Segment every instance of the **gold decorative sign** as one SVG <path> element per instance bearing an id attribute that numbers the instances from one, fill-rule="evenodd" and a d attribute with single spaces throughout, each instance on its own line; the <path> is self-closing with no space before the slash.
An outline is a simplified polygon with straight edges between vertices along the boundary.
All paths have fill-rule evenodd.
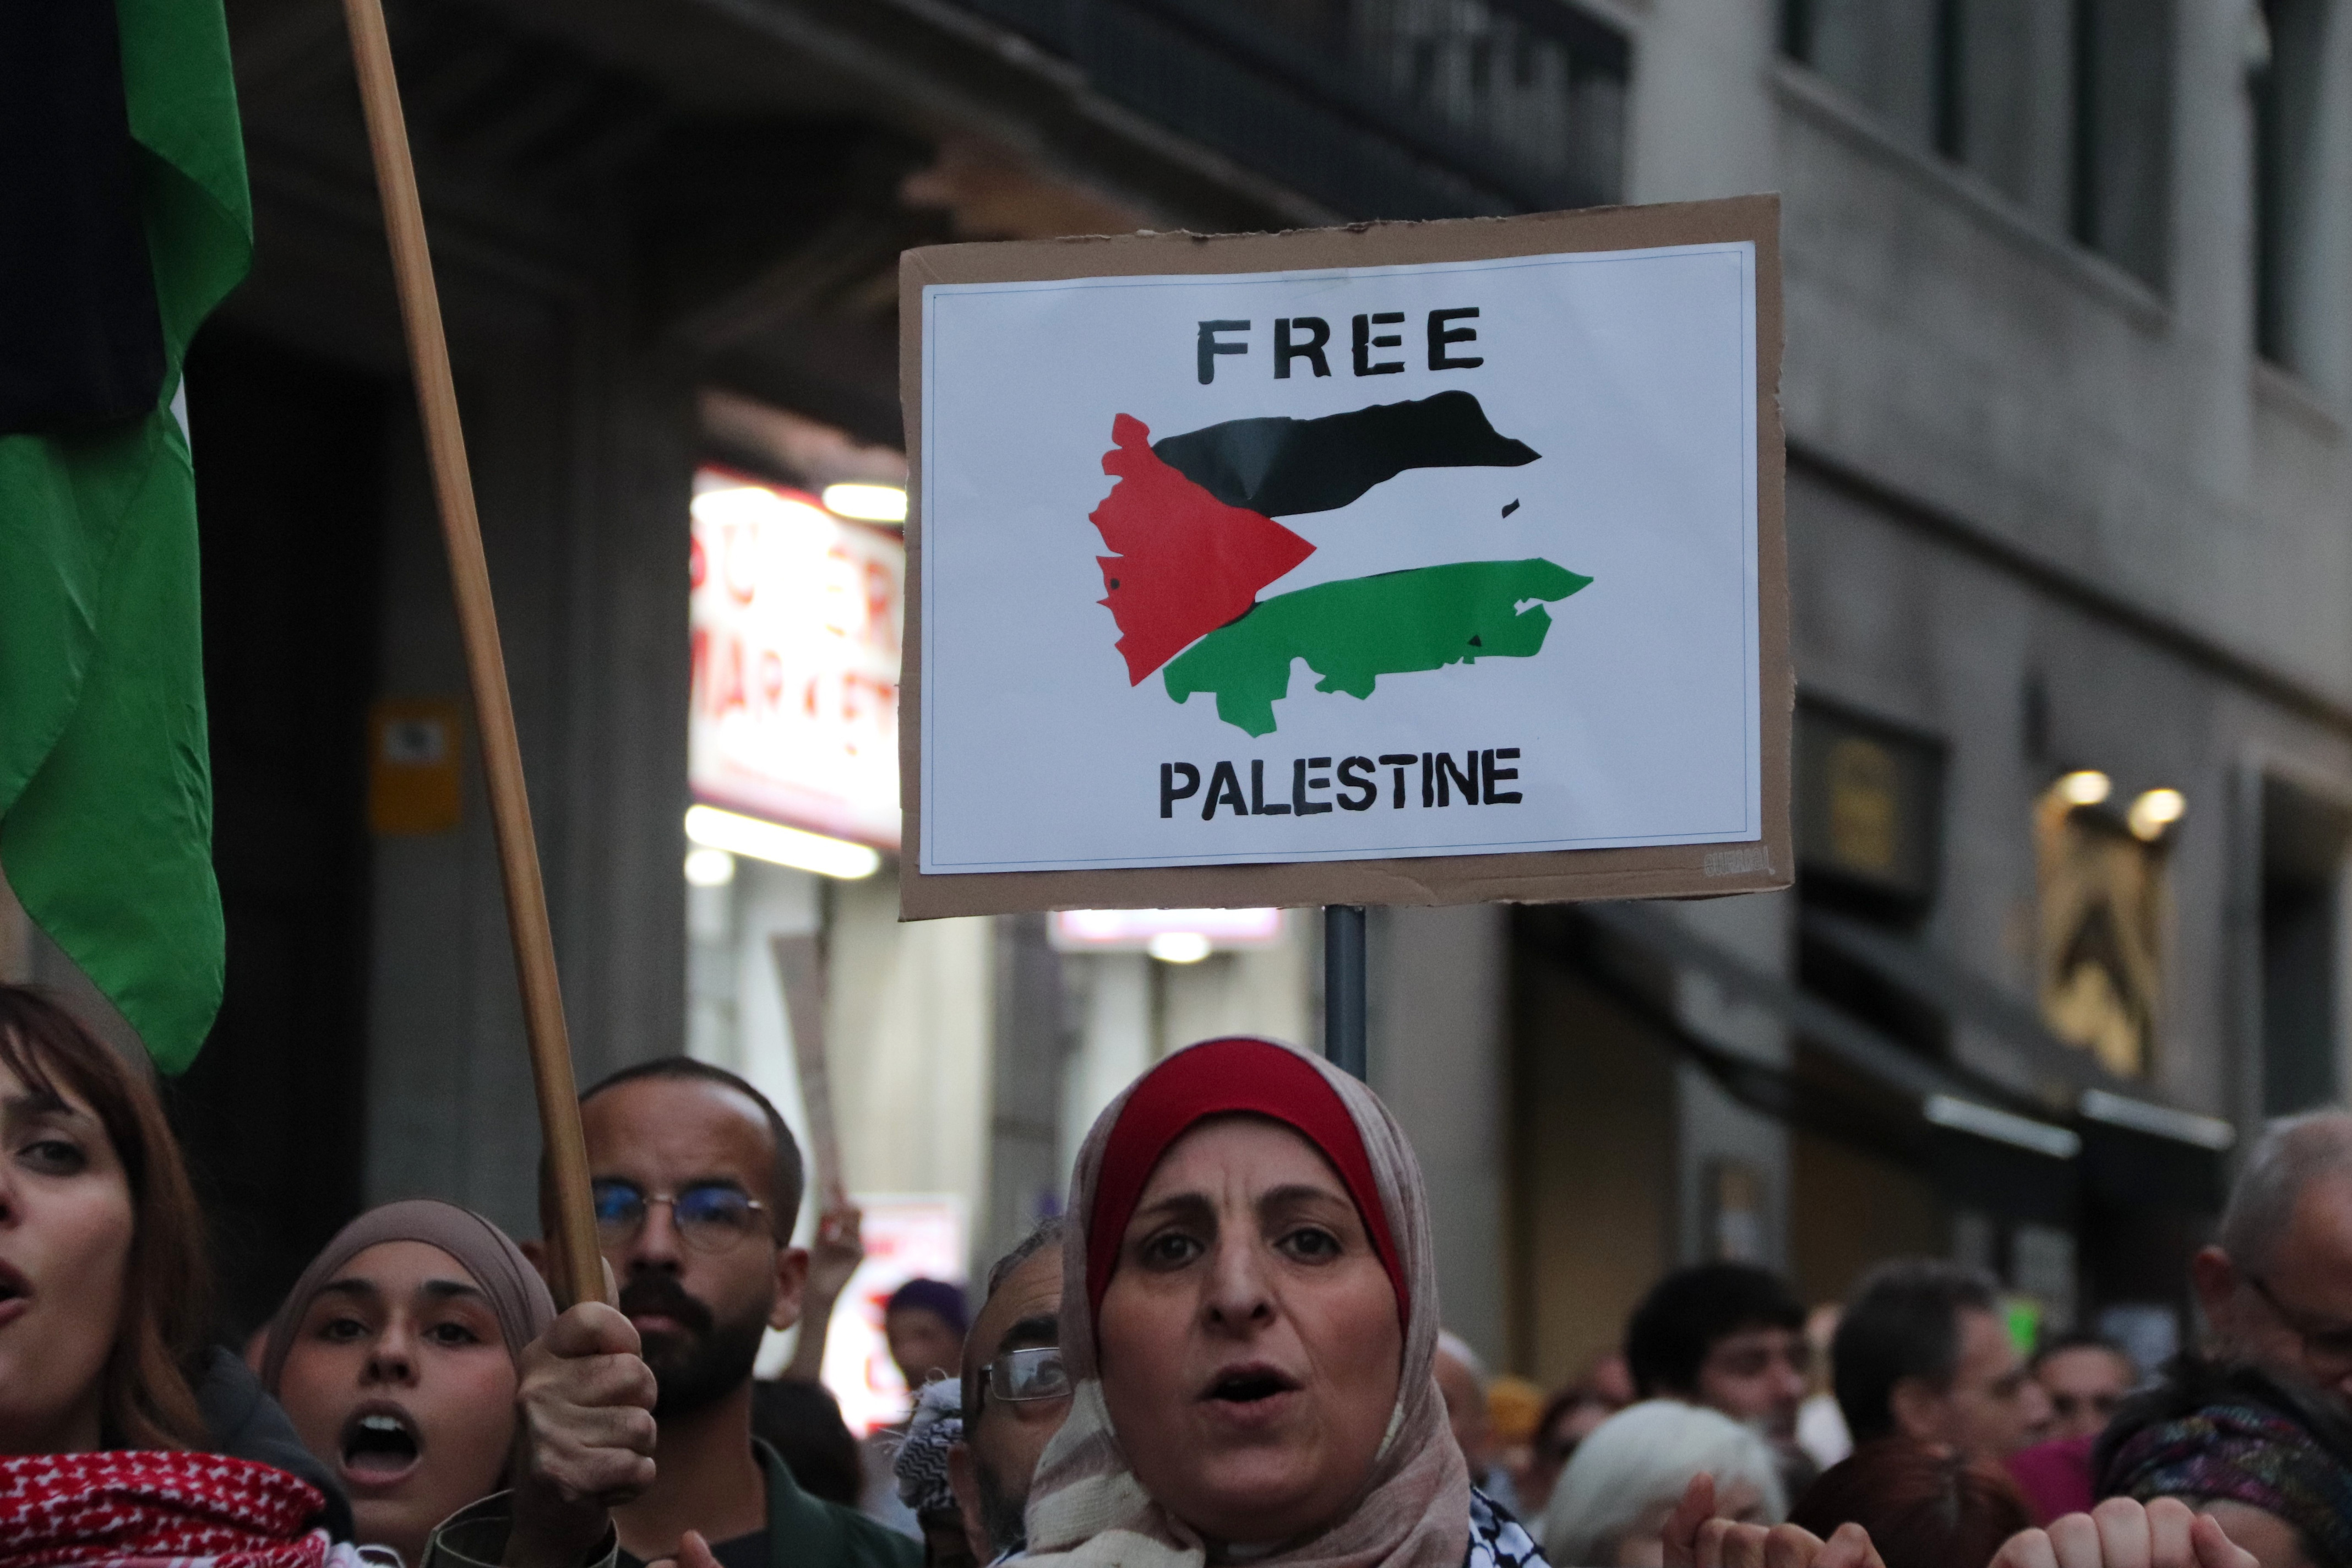
<path id="1" fill-rule="evenodd" d="M 2039 866 L 2041 1009 L 2044 1021 L 2057 1037 L 2093 1054 L 2106 1069 L 2125 1077 L 2145 1077 L 2150 1068 L 2160 1026 L 2165 933 L 2168 921 L 2168 858 L 2161 844 L 2145 841 L 2116 817 L 2067 798 L 2063 787 L 2054 785 L 2036 805 L 2034 827 Z"/>

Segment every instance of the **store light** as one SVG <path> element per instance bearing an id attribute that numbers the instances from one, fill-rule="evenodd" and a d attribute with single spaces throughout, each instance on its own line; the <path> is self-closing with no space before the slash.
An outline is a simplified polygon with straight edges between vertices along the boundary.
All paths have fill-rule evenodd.
<path id="1" fill-rule="evenodd" d="M 727 850 L 710 847 L 696 847 L 685 857 L 684 870 L 685 879 L 692 886 L 707 888 L 725 886 L 733 879 L 735 869 L 734 856 Z"/>
<path id="2" fill-rule="evenodd" d="M 1153 959 L 1173 964 L 1186 964 L 1199 962 L 1210 956 L 1213 946 L 1207 934 L 1192 931 L 1164 931 L 1152 936 L 1148 942 L 1147 951 Z"/>
<path id="3" fill-rule="evenodd" d="M 2126 823 L 2131 832 L 2142 840 L 2152 842 L 2160 837 L 2186 814 L 2185 795 L 2179 790 L 2167 787 L 2147 790 L 2134 800 L 2126 815 Z"/>
<path id="4" fill-rule="evenodd" d="M 785 536 L 824 550 L 837 524 L 805 496 L 785 494 L 761 484 L 719 485 L 698 492 L 689 505 L 695 520 L 712 527 L 779 527 L 788 531 Z"/>
<path id="5" fill-rule="evenodd" d="M 2100 805 L 2108 799 L 2113 790 L 2112 781 L 2105 773 L 2095 770 L 2085 769 L 2071 772 L 2060 777 L 2053 787 L 2057 795 L 2071 805 L 2090 806 Z"/>
<path id="6" fill-rule="evenodd" d="M 2056 1160 L 2071 1160 L 2080 1152 L 2081 1139 L 2074 1131 L 1940 1092 L 1927 1095 L 1921 1105 L 1923 1117 L 1930 1123 L 2022 1148 Z"/>
<path id="7" fill-rule="evenodd" d="M 1055 951 L 1069 952 L 1154 952 L 1153 942 L 1162 936 L 1181 936 L 1187 948 L 1194 936 L 1208 942 L 1210 952 L 1271 948 L 1281 943 L 1284 929 L 1283 910 L 1275 908 L 1203 909 L 1163 910 L 1066 910 L 1054 912 L 1049 927 L 1049 939 Z"/>
<path id="8" fill-rule="evenodd" d="M 2221 1152 L 2231 1148 L 2236 1140 L 2236 1128 L 2227 1121 L 2127 1097 L 2095 1088 L 2084 1090 L 2077 1106 L 2084 1118 Z"/>
<path id="9" fill-rule="evenodd" d="M 907 498 L 903 487 L 871 483 L 844 482 L 826 486 L 820 496 L 825 508 L 837 515 L 856 520 L 902 524 L 907 517 Z"/>
<path id="10" fill-rule="evenodd" d="M 687 812 L 685 824 L 688 839 L 698 846 L 844 879 L 859 879 L 880 868 L 880 854 L 866 846 L 780 825 L 704 805 L 695 805 Z"/>

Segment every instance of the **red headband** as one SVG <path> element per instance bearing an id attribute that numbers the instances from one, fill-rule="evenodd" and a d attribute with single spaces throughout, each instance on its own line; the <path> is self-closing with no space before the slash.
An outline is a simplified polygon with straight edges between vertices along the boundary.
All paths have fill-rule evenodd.
<path id="1" fill-rule="evenodd" d="M 1123 1107 L 1105 1147 L 1087 1226 L 1087 1291 L 1090 1310 L 1097 1318 L 1126 1229 L 1150 1176 L 1167 1149 L 1190 1128 L 1209 1116 L 1254 1112 L 1276 1121 L 1304 1135 L 1331 1163 L 1353 1201 L 1397 1297 L 1400 1321 L 1409 1318 L 1410 1295 L 1362 1138 L 1343 1100 L 1313 1064 L 1291 1050 L 1255 1037 L 1228 1037 L 1189 1047 L 1166 1059 L 1140 1079 Z"/>

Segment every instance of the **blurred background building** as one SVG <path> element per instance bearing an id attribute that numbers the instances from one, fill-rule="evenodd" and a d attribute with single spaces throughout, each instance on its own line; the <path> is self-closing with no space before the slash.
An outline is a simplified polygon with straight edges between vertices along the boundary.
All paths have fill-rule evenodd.
<path id="1" fill-rule="evenodd" d="M 1877 1257 L 1926 1250 L 1991 1266 L 2047 1320 L 2106 1322 L 2147 1350 L 2185 1329 L 2181 1264 L 2211 1215 L 2233 1137 L 2265 1115 L 2342 1099 L 2352 1020 L 2345 893 L 2352 763 L 2352 6 L 2301 0 L 394 0 L 393 33 L 433 232 L 583 1078 L 681 1048 L 742 1069 L 807 1125 L 774 939 L 820 934 L 831 957 L 823 1046 L 849 1188 L 897 1214 L 907 1259 L 984 1261 L 1052 1205 L 1093 1110 L 1158 1052 L 1219 1030 L 1320 1037 L 1315 911 L 1226 922 L 1026 918 L 896 924 L 897 253 L 917 243 L 1155 228 L 1240 229 L 1783 193 L 1800 887 L 1718 904 L 1375 911 L 1372 1077 L 1411 1128 L 1432 1181 L 1448 1320 L 1495 1363 L 1556 1384 L 1603 1347 L 1658 1270 L 1702 1257 L 1768 1260 L 1826 1300 Z M 489 827 L 465 725 L 462 670 L 340 15 L 314 0 L 228 0 L 259 229 L 257 269 L 191 356 L 187 400 L 201 490 L 218 863 L 230 928 L 228 1003 L 175 1107 L 217 1207 L 241 1313 L 252 1320 L 358 1205 L 427 1191 L 533 1234 L 535 1129 Z M 56 977 L 21 929 L 0 961 Z"/>

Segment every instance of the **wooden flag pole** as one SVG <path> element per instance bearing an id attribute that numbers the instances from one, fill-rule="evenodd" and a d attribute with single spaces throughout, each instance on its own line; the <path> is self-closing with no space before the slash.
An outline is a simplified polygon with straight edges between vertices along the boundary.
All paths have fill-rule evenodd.
<path id="1" fill-rule="evenodd" d="M 492 595 L 413 163 L 380 0 L 343 0 L 453 583 L 481 745 L 520 989 L 541 1130 L 556 1204 L 554 1291 L 567 1302 L 606 1300 L 606 1286 L 590 1194 L 588 1165 L 547 908 Z"/>

